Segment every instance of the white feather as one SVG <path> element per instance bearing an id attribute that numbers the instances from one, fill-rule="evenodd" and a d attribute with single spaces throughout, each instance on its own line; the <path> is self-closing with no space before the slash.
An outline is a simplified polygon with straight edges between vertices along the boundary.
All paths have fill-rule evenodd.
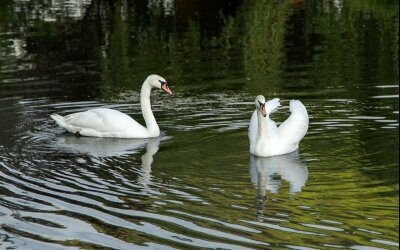
<path id="1" fill-rule="evenodd" d="M 65 128 L 69 132 L 74 133 L 79 132 L 80 135 L 84 136 L 103 137 L 126 138 L 143 138 L 158 137 L 160 133 L 159 129 L 151 109 L 150 98 L 150 94 L 152 87 L 161 88 L 161 82 L 165 82 L 164 78 L 156 75 L 150 75 L 143 83 L 141 91 L 141 107 L 144 119 L 147 127 L 144 127 L 129 116 L 125 114 L 115 110 L 104 108 L 93 109 L 68 115 L 63 117 L 56 114 L 51 115 L 51 118 L 55 120 L 60 126 Z M 171 94 L 168 88 L 169 93 Z"/>
<path id="2" fill-rule="evenodd" d="M 292 152 L 298 149 L 299 143 L 306 133 L 308 129 L 309 120 L 307 111 L 304 105 L 300 101 L 296 100 L 290 101 L 290 108 L 291 114 L 278 128 L 274 121 L 269 118 L 269 114 L 277 110 L 280 105 L 276 99 L 266 102 L 267 117 L 259 117 L 259 113 L 256 108 L 251 118 L 249 126 L 249 131 L 250 153 L 259 156 L 267 157 L 268 156 L 280 155 Z M 262 135 L 259 134 L 259 122 L 264 123 L 266 128 Z"/>

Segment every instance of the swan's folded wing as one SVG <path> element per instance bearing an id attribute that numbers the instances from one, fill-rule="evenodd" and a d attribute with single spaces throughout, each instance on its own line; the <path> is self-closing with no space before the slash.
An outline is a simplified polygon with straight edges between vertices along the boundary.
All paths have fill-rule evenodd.
<path id="1" fill-rule="evenodd" d="M 304 105 L 300 101 L 296 100 L 290 100 L 290 108 L 291 114 L 288 119 L 283 122 L 278 128 L 278 132 L 281 139 L 294 144 L 296 146 L 305 135 L 308 129 L 309 120 L 307 111 Z"/>
<path id="2" fill-rule="evenodd" d="M 76 113 L 69 115 L 65 116 L 65 123 L 69 125 L 73 126 L 77 128 L 83 128 L 92 129 L 99 132 L 120 132 L 129 129 L 143 130 L 145 128 L 134 120 L 129 116 L 116 110 L 103 108 L 98 108 L 82 112 Z"/>
<path id="3" fill-rule="evenodd" d="M 96 112 L 92 110 L 87 110 L 89 111 L 80 112 L 71 114 L 64 117 L 64 122 L 69 125 L 80 128 L 96 128 L 100 131 L 100 128 L 104 126 L 104 120 L 102 116 Z"/>

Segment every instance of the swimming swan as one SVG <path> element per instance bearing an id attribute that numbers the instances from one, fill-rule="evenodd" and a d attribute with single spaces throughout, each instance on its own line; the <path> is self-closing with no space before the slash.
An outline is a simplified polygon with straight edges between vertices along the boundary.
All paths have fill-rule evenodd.
<path id="1" fill-rule="evenodd" d="M 305 135 L 308 129 L 309 120 L 307 111 L 304 105 L 298 100 L 290 100 L 290 109 L 291 115 L 278 127 L 274 121 L 269 118 L 269 115 L 277 110 L 280 105 L 279 98 L 276 98 L 266 102 L 264 96 L 260 95 L 257 96 L 255 101 L 256 109 L 253 114 L 250 121 L 248 134 L 250 145 L 250 153 L 257 156 L 266 157 L 277 155 L 280 155 L 292 152 L 298 149 L 298 144 Z"/>
<path id="2" fill-rule="evenodd" d="M 71 114 L 64 117 L 56 114 L 51 115 L 51 118 L 55 120 L 60 126 L 65 128 L 68 131 L 77 135 L 99 137 L 130 138 L 146 138 L 157 137 L 160 135 L 160 131 L 152 111 L 150 101 L 151 88 L 157 88 L 161 89 L 172 96 L 172 92 L 169 88 L 166 81 L 163 77 L 154 74 L 147 77 L 143 84 L 141 89 L 140 100 L 142 113 L 146 124 L 146 128 L 127 115 L 116 110 L 104 108 L 98 108 Z"/>

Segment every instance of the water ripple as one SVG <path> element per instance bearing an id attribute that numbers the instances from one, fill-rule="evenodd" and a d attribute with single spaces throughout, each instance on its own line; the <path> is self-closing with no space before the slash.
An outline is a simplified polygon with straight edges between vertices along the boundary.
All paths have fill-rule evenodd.
<path id="1" fill-rule="evenodd" d="M 379 126 L 398 128 L 398 115 L 393 113 L 394 107 L 384 114 L 378 109 L 365 113 L 361 103 L 354 99 L 305 100 L 310 114 L 309 132 L 301 146 L 300 153 L 258 161 L 248 157 L 246 128 L 253 110 L 252 96 L 239 96 L 226 93 L 222 95 L 204 95 L 196 107 L 191 106 L 194 98 L 177 95 L 178 101 L 165 100 L 176 119 L 169 120 L 170 115 L 160 111 L 165 108 L 156 104 L 154 108 L 163 136 L 157 139 L 133 140 L 75 137 L 66 133 L 49 119 L 49 113 L 67 114 L 93 107 L 110 107 L 126 112 L 134 117 L 140 117 L 140 106 L 127 103 L 112 104 L 97 102 L 69 102 L 53 104 L 47 99 L 33 99 L 21 100 L 7 112 L 17 109 L 19 117 L 11 144 L 0 145 L 0 214 L 2 221 L 0 236 L 6 233 L 12 240 L 11 246 L 41 248 L 68 248 L 78 246 L 85 248 L 107 247 L 116 249 L 155 248 L 209 248 L 238 249 L 278 247 L 299 249 L 310 246 L 303 243 L 288 245 L 277 238 L 283 234 L 291 240 L 299 237 L 318 242 L 322 246 L 336 246 L 330 238 L 345 237 L 354 228 L 358 233 L 354 236 L 359 243 L 353 246 L 393 246 L 390 227 L 374 229 L 385 217 L 369 214 L 371 210 L 388 211 L 396 208 L 374 201 L 365 206 L 365 196 L 374 197 L 374 191 L 355 200 L 360 187 L 374 189 L 379 181 L 371 181 L 368 186 L 354 181 L 361 178 L 348 165 L 360 165 L 359 171 L 365 169 L 371 171 L 374 165 L 366 159 L 377 152 L 362 152 L 359 157 L 344 160 L 337 157 L 351 151 L 354 146 L 360 147 L 365 142 L 355 139 L 361 131 L 368 131 L 369 138 L 379 138 L 382 133 Z M 288 116 L 288 100 L 282 100 L 283 106 L 272 116 L 278 123 Z M 369 208 L 360 213 L 360 204 Z M 341 147 L 330 148 L 329 144 L 340 144 Z M 336 194 L 320 199 L 321 194 Z M 336 200 L 353 201 L 340 204 Z M 339 178 L 341 185 L 334 185 Z M 128 94 L 124 98 L 134 98 Z"/>

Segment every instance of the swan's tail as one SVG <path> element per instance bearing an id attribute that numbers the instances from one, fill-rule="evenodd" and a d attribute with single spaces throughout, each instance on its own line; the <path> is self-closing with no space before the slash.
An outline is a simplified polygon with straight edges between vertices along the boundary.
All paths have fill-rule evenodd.
<path id="1" fill-rule="evenodd" d="M 280 105 L 280 99 L 278 98 L 274 98 L 274 99 L 267 101 L 265 107 L 268 115 L 269 114 L 274 113 L 276 110 L 277 112 L 277 110 Z"/>
<path id="2" fill-rule="evenodd" d="M 57 114 L 52 114 L 54 115 L 50 115 L 51 118 L 57 122 L 57 124 L 61 126 L 61 127 L 65 127 L 65 124 L 64 117 L 61 116 Z"/>

